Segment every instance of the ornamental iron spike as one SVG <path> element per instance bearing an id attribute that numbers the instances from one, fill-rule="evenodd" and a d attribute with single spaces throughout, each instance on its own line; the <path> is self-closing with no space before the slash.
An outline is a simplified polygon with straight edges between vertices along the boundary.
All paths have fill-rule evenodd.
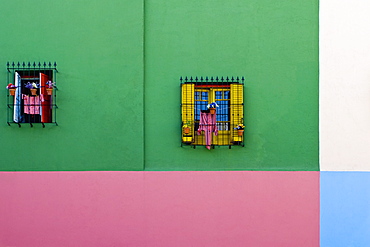
<path id="1" fill-rule="evenodd" d="M 203 77 L 201 75 L 200 80 L 201 81 L 203 81 Z"/>
<path id="2" fill-rule="evenodd" d="M 43 66 L 46 67 L 46 62 L 44 60 Z"/>
<path id="3" fill-rule="evenodd" d="M 242 82 L 244 82 L 244 75 L 242 78 Z"/>
<path id="4" fill-rule="evenodd" d="M 190 82 L 193 82 L 193 78 L 191 76 L 190 78 Z"/>
<path id="5" fill-rule="evenodd" d="M 14 60 L 12 63 L 12 67 L 16 66 L 15 65 Z"/>
<path id="6" fill-rule="evenodd" d="M 17 64 L 18 68 L 20 67 L 20 63 L 19 60 Z"/>
<path id="7" fill-rule="evenodd" d="M 49 64 L 49 69 L 52 65 L 50 61 L 49 60 L 48 66 Z"/>
<path id="8" fill-rule="evenodd" d="M 234 81 L 234 77 L 232 75 L 231 79 L 232 83 Z"/>
<path id="9" fill-rule="evenodd" d="M 187 75 L 185 78 L 185 82 L 189 81 L 188 80 Z"/>
<path id="10" fill-rule="evenodd" d="M 208 76 L 206 76 L 205 81 L 208 82 Z"/>
<path id="11" fill-rule="evenodd" d="M 23 61 L 22 66 L 25 67 L 25 62 L 24 63 Z"/>
<path id="12" fill-rule="evenodd" d="M 226 78 L 227 83 L 229 80 L 228 75 Z"/>
<path id="13" fill-rule="evenodd" d="M 54 67 L 57 67 L 57 63 L 55 61 L 54 63 Z"/>
<path id="14" fill-rule="evenodd" d="M 39 61 L 38 66 L 39 67 L 41 67 L 41 63 Z"/>
<path id="15" fill-rule="evenodd" d="M 195 81 L 198 82 L 198 77 L 195 77 Z"/>
<path id="16" fill-rule="evenodd" d="M 236 81 L 239 82 L 239 77 L 236 77 Z"/>
<path id="17" fill-rule="evenodd" d="M 28 61 L 28 67 L 32 66 L 31 65 L 30 61 L 29 63 Z"/>
<path id="18" fill-rule="evenodd" d="M 224 80 L 223 75 L 221 78 L 221 82 L 225 81 Z"/>
<path id="19" fill-rule="evenodd" d="M 36 67 L 36 63 L 34 61 L 33 66 L 34 67 Z"/>
<path id="20" fill-rule="evenodd" d="M 182 84 L 182 80 L 183 80 L 181 75 L 180 77 L 180 81 Z"/>
<path id="21" fill-rule="evenodd" d="M 218 83 L 218 81 L 219 79 L 217 75 L 215 79 Z"/>
<path id="22" fill-rule="evenodd" d="M 212 83 L 214 79 L 212 76 L 211 79 Z"/>
<path id="23" fill-rule="evenodd" d="M 9 67 L 10 63 L 9 65 L 9 60 L 7 63 L 7 67 Z"/>

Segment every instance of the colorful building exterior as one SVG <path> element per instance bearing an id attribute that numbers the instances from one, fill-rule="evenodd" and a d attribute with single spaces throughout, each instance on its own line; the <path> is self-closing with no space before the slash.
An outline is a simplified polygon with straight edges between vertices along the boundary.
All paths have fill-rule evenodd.
<path id="1" fill-rule="evenodd" d="M 315 1 L 192 1 L 75 1 L 71 2 L 23 1 L 4 2 L 0 14 L 6 21 L 0 27 L 1 35 L 0 77 L 4 81 L 0 96 L 3 100 L 0 117 L 1 153 L 0 178 L 0 246 L 308 246 L 366 246 L 370 241 L 368 231 L 368 151 L 368 88 L 366 68 L 369 36 L 366 26 L 368 4 L 360 1 L 336 4 L 333 0 Z M 241 99 L 233 96 L 234 86 L 230 86 L 230 99 L 227 86 L 217 90 L 225 104 L 238 105 L 224 115 L 229 118 L 220 133 L 228 132 L 234 144 L 231 148 L 224 139 L 208 150 L 203 146 L 186 145 L 189 140 L 196 137 L 196 126 L 191 127 L 195 136 L 184 135 L 181 125 L 196 118 L 186 118 L 183 114 L 193 114 L 193 109 L 183 107 L 184 103 L 202 101 L 196 97 L 184 102 L 184 77 L 244 78 L 243 84 L 237 85 Z M 7 69 L 13 62 L 18 69 L 54 64 L 57 70 L 53 79 L 58 87 L 52 100 L 59 107 L 52 110 L 53 117 L 43 124 L 43 114 L 38 123 L 7 123 L 14 110 L 8 106 L 14 99 L 4 87 L 15 80 L 15 72 Z M 240 120 L 245 126 L 243 137 L 239 137 L 233 129 Z M 198 85 L 197 89 L 200 94 L 205 90 Z M 22 74 L 24 82 L 31 78 Z"/>

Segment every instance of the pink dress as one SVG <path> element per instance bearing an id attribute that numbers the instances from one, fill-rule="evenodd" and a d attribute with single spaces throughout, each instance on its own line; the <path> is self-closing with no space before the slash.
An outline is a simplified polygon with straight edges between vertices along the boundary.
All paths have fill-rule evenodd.
<path id="1" fill-rule="evenodd" d="M 212 133 L 213 131 L 217 137 L 218 133 L 218 129 L 216 123 L 216 114 L 206 113 L 200 112 L 200 118 L 199 127 L 197 131 L 197 134 L 200 135 L 202 130 L 203 132 L 204 130 L 205 134 L 206 148 L 209 149 L 211 148 L 212 138 Z"/>

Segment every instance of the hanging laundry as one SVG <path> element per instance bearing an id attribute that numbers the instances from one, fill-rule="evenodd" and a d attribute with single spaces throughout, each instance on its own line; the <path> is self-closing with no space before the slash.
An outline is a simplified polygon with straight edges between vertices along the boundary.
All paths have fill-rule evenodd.
<path id="1" fill-rule="evenodd" d="M 211 148 L 212 140 L 212 133 L 213 131 L 216 137 L 218 134 L 218 129 L 216 123 L 216 114 L 213 114 L 200 111 L 200 118 L 199 127 L 197 131 L 197 134 L 200 135 L 202 130 L 203 131 L 204 131 L 205 140 L 206 144 L 206 148 L 209 149 Z"/>
<path id="2" fill-rule="evenodd" d="M 44 98 L 43 95 L 31 96 L 27 96 L 29 95 L 22 94 L 22 98 L 24 101 L 24 113 L 27 114 L 36 114 L 40 115 L 40 112 L 41 102 L 44 102 Z"/>

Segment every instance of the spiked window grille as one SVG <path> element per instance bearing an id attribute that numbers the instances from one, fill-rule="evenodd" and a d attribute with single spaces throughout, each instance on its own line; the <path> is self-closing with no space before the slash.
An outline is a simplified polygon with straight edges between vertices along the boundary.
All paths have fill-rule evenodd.
<path id="1" fill-rule="evenodd" d="M 56 119 L 56 111 L 57 107 L 56 102 L 56 90 L 58 89 L 54 84 L 50 84 L 56 82 L 57 66 L 56 62 L 52 63 L 40 62 L 31 64 L 30 62 L 26 63 L 25 62 L 11 63 L 7 62 L 7 85 L 11 84 L 16 90 L 8 90 L 7 101 L 7 123 L 10 127 L 13 123 L 20 127 L 24 124 L 29 124 L 32 128 L 34 124 L 41 124 L 44 128 L 46 124 L 53 124 L 58 125 Z M 29 85 L 37 85 L 37 89 L 32 92 L 30 88 L 26 87 L 27 83 Z"/>
<path id="2" fill-rule="evenodd" d="M 237 145 L 244 146 L 244 127 L 239 131 L 237 126 L 244 126 L 243 103 L 243 95 L 244 77 L 230 77 L 222 78 L 216 77 L 196 77 L 184 78 L 180 77 L 181 89 L 181 146 L 185 145 L 189 145 L 195 148 L 197 146 L 205 146 L 209 149 L 215 146 L 233 146 Z M 211 103 L 216 103 L 215 113 L 209 107 Z"/>

